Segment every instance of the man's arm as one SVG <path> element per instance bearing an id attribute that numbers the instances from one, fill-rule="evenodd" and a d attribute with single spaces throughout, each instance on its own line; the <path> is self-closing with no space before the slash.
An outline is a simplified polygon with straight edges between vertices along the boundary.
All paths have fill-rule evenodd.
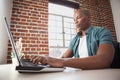
<path id="1" fill-rule="evenodd" d="M 49 57 L 37 56 L 33 57 L 31 61 L 36 64 L 40 63 L 39 62 L 43 64 L 47 64 L 54 67 L 70 67 L 84 69 L 97 69 L 110 67 L 111 64 L 113 59 L 114 53 L 114 47 L 110 44 L 100 44 L 97 54 L 95 56 L 91 56 L 84 58 L 76 58 L 62 59 L 58 59 Z M 64 56 L 67 57 L 69 56 Z"/>
<path id="2" fill-rule="evenodd" d="M 99 48 L 96 55 L 94 56 L 92 56 L 84 58 L 75 58 L 67 60 L 64 60 L 63 62 L 63 66 L 71 67 L 85 69 L 94 69 L 105 68 L 110 67 L 111 64 L 113 59 L 114 53 L 114 47 L 110 44 L 100 44 Z"/>
<path id="3" fill-rule="evenodd" d="M 68 58 L 73 57 L 73 53 L 72 50 L 68 49 L 62 56 L 62 58 Z"/>

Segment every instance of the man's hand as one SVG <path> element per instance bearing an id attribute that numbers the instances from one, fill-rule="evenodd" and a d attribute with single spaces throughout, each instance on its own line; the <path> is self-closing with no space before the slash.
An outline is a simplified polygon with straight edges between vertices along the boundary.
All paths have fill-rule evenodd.
<path id="1" fill-rule="evenodd" d="M 52 58 L 50 57 L 40 56 L 35 56 L 31 58 L 32 63 L 37 64 L 49 65 L 53 67 L 64 67 L 63 62 L 65 61 L 61 59 Z"/>

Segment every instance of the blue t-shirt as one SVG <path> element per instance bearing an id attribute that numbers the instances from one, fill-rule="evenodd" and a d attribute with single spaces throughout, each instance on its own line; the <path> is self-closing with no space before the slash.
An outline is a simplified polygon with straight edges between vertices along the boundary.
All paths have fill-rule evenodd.
<path id="1" fill-rule="evenodd" d="M 113 45 L 113 40 L 112 35 L 109 30 L 103 27 L 97 27 L 91 26 L 91 28 L 90 26 L 86 32 L 87 47 L 88 51 L 88 55 L 91 56 L 96 55 L 98 49 L 100 44 L 107 44 L 105 43 Z M 80 39 L 80 35 L 81 36 L 79 32 L 71 41 L 70 44 L 68 48 L 73 51 L 73 53 L 74 57 L 78 58 L 79 57 L 78 50 L 79 43 Z"/>

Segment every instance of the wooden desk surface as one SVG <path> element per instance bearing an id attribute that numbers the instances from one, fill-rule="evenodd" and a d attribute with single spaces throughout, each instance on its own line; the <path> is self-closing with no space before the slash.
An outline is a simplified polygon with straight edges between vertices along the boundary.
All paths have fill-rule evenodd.
<path id="1" fill-rule="evenodd" d="M 15 67 L 14 66 L 10 64 L 5 64 L 7 65 L 0 65 L 0 80 L 120 80 L 120 69 L 107 69 L 91 70 L 87 70 L 71 71 L 58 72 L 48 73 L 17 73 L 19 72 L 15 71 Z"/>

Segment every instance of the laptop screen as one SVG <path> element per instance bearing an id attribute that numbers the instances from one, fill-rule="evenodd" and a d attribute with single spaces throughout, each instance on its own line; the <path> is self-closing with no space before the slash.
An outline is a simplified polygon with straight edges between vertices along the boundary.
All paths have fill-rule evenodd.
<path id="1" fill-rule="evenodd" d="M 16 56 L 19 63 L 19 65 L 23 66 L 22 65 L 22 64 L 18 55 L 18 51 L 17 51 L 13 37 L 13 36 L 10 30 L 10 27 L 7 21 L 7 18 L 5 16 L 5 20 L 6 26 L 5 26 L 10 40 L 12 46 L 13 52 Z"/>

